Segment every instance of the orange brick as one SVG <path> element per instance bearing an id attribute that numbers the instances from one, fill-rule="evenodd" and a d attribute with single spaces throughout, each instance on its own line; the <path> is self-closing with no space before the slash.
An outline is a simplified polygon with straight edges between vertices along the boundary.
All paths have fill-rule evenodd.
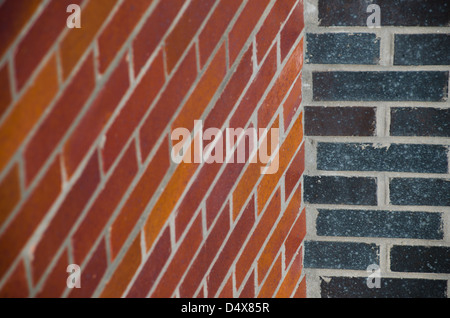
<path id="1" fill-rule="evenodd" d="M 306 298 L 306 279 L 304 278 L 299 285 L 293 296 L 293 298 Z"/>
<path id="2" fill-rule="evenodd" d="M 282 266 L 281 253 L 275 262 L 267 278 L 258 295 L 259 298 L 268 298 L 272 297 L 281 280 L 282 276 Z"/>
<path id="3" fill-rule="evenodd" d="M 106 285 L 100 297 L 105 298 L 117 298 L 121 297 L 128 285 L 141 262 L 141 254 L 140 235 L 137 236 L 112 276 Z"/>
<path id="4" fill-rule="evenodd" d="M 28 284 L 26 278 L 25 267 L 23 261 L 20 261 L 13 272 L 8 279 L 5 284 L 0 291 L 0 298 L 24 298 L 29 296 Z"/>
<path id="5" fill-rule="evenodd" d="M 230 277 L 225 285 L 222 290 L 219 296 L 219 298 L 233 298 L 233 287 L 232 276 L 230 276 Z"/>
<path id="6" fill-rule="evenodd" d="M 19 179 L 19 169 L 17 165 L 15 165 L 6 176 L 0 183 L 0 226 L 5 221 L 16 205 L 19 200 L 20 200 L 21 194 Z"/>
<path id="7" fill-rule="evenodd" d="M 288 128 L 297 110 L 301 103 L 302 99 L 302 77 L 301 72 L 295 83 L 292 89 L 284 103 L 283 107 L 284 127 Z"/>
<path id="8" fill-rule="evenodd" d="M 276 296 L 278 298 L 287 298 L 291 296 L 298 281 L 301 275 L 302 271 L 302 252 L 301 249 L 295 258 L 288 271 L 285 276 L 284 280 L 279 289 Z"/>
<path id="9" fill-rule="evenodd" d="M 302 146 L 295 156 L 289 167 L 286 171 L 285 178 L 285 197 L 289 197 L 291 193 L 294 188 L 299 182 L 304 170 L 305 164 L 305 149 L 303 144 Z M 300 189 L 296 191 L 300 191 Z"/>
<path id="10" fill-rule="evenodd" d="M 78 61 L 92 41 L 103 23 L 109 15 L 112 9 L 113 9 L 117 2 L 116 0 L 96 0 L 92 1 L 89 1 L 86 6 L 82 10 L 81 14 L 82 20 L 82 29 L 73 28 L 75 29 L 69 29 L 68 32 L 60 44 L 60 53 L 64 79 L 67 78 Z"/>
<path id="11" fill-rule="evenodd" d="M 58 87 L 56 59 L 53 56 L 43 68 L 27 91 L 18 102 L 0 127 L 0 149 L 2 149 L 0 156 L 0 170 L 2 170 L 17 149 L 47 108 L 57 91 Z"/>
<path id="12" fill-rule="evenodd" d="M 302 242 L 306 234 L 306 213 L 304 209 L 293 226 L 285 242 L 285 260 L 287 264 L 289 264 L 293 256 Z"/>
<path id="13" fill-rule="evenodd" d="M 6 62 L 0 70 L 0 117 L 4 114 L 8 107 L 11 101 L 11 89 L 10 85 L 9 78 L 8 64 Z"/>

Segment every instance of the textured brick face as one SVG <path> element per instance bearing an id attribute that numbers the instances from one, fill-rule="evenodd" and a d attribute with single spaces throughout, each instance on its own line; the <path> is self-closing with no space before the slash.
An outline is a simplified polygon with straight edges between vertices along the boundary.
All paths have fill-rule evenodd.
<path id="1" fill-rule="evenodd" d="M 39 1 L 5 0 L 0 5 L 0 226 L 0 297 L 254 297 L 261 295 L 276 297 L 305 296 L 305 282 L 302 265 L 302 250 L 306 221 L 301 202 L 305 149 L 303 142 L 301 96 L 301 74 L 303 63 L 303 0 L 138 0 L 128 1 L 100 0 L 59 0 Z M 204 121 L 203 133 L 209 128 L 279 128 L 279 170 L 273 175 L 262 175 L 263 163 L 258 161 L 241 163 L 176 163 L 171 159 L 172 131 L 179 127 L 193 131 L 195 119 Z M 81 266 L 81 289 L 66 288 L 67 267 L 71 262 Z M 81 28 L 70 29 L 66 25 L 68 3 L 81 6 Z M 269 278 L 264 280 L 258 273 L 270 271 Z"/>

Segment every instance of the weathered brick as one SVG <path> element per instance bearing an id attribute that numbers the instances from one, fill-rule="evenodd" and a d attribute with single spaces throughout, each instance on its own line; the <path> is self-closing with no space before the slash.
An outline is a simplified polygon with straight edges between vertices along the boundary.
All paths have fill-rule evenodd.
<path id="1" fill-rule="evenodd" d="M 60 192 L 62 183 L 61 176 L 60 158 L 58 156 L 43 177 L 35 189 L 20 209 L 18 213 L 2 234 L 0 237 L 0 249 L 2 252 L 2 262 L 0 262 L 0 277 L 2 277 L 26 243 L 46 214 Z"/>
<path id="2" fill-rule="evenodd" d="M 295 298 L 299 298 L 303 299 L 307 298 L 306 289 L 306 278 L 303 278 L 294 294 L 293 295 L 292 297 Z"/>
<path id="3" fill-rule="evenodd" d="M 450 46 L 450 34 L 395 34 L 395 42 L 394 65 L 450 65 L 450 53 L 448 49 Z"/>
<path id="4" fill-rule="evenodd" d="M 153 250 L 145 262 L 145 264 L 142 268 L 127 295 L 128 298 L 141 298 L 146 297 L 148 293 L 152 287 L 159 274 L 169 257 L 171 252 L 170 230 L 168 226 L 156 244 Z"/>
<path id="5" fill-rule="evenodd" d="M 305 202 L 316 204 L 341 204 L 364 205 L 377 205 L 377 186 L 375 178 L 357 177 L 323 176 L 304 176 L 304 192 Z"/>
<path id="6" fill-rule="evenodd" d="M 56 58 L 52 57 L 46 65 L 42 69 L 34 81 L 19 101 L 14 106 L 14 107 L 2 123 L 0 127 L 0 149 L 2 149 L 0 156 L 0 170 L 2 170 L 19 146 L 48 107 L 58 88 Z"/>
<path id="7" fill-rule="evenodd" d="M 416 279 L 404 278 L 400 279 L 396 278 L 381 278 L 381 288 L 368 288 L 367 283 L 367 277 L 328 277 L 320 279 L 321 296 L 324 298 L 446 298 L 447 288 L 447 280 L 436 280 Z"/>
<path id="8" fill-rule="evenodd" d="M 439 145 L 409 144 L 391 144 L 387 146 L 380 146 L 366 143 L 362 144 L 358 143 L 318 143 L 317 150 L 317 169 L 321 170 L 344 171 L 382 171 L 428 173 L 448 173 L 448 147 Z"/>
<path id="9" fill-rule="evenodd" d="M 1 181 L 0 184 L 0 226 L 6 220 L 16 205 L 19 201 L 21 197 L 20 183 L 19 178 L 19 170 L 18 165 L 15 165 Z"/>
<path id="10" fill-rule="evenodd" d="M 148 166 L 135 188 L 119 213 L 116 219 L 110 228 L 111 250 L 111 255 L 113 259 L 117 256 L 122 246 L 136 224 L 147 205 L 156 191 L 160 183 L 164 177 L 170 165 L 169 158 L 169 151 L 167 143 L 163 143 Z"/>
<path id="11" fill-rule="evenodd" d="M 206 0 L 195 0 L 192 1 L 175 27 L 168 36 L 166 40 L 165 47 L 167 62 L 167 67 L 169 75 L 186 49 L 214 4 L 214 1 Z"/>
<path id="12" fill-rule="evenodd" d="M 379 246 L 372 244 L 349 242 L 339 242 L 317 241 L 306 241 L 304 244 L 305 251 L 303 264 L 305 268 L 340 269 L 366 270 L 369 265 L 375 264 L 379 264 Z"/>
<path id="13" fill-rule="evenodd" d="M 131 33 L 142 16 L 153 1 L 154 0 L 138 0 L 134 1 L 129 1 L 123 2 L 117 10 L 107 26 L 100 35 L 98 39 L 99 57 L 99 71 L 104 74 L 109 65 L 113 60 L 116 55 Z"/>
<path id="14" fill-rule="evenodd" d="M 64 146 L 64 162 L 68 175 L 71 176 L 85 155 L 91 145 L 97 137 L 107 122 L 118 105 L 121 99 L 128 88 L 129 84 L 128 67 L 126 61 L 122 60 L 94 101 L 90 106 L 87 112 L 77 126 L 75 130 L 66 142 Z"/>
<path id="15" fill-rule="evenodd" d="M 420 101 L 439 102 L 448 99 L 448 82 L 449 72 L 429 71 L 389 72 L 339 72 L 313 72 L 313 99 L 316 101 Z"/>
<path id="16" fill-rule="evenodd" d="M 450 247 L 440 246 L 408 246 L 394 245 L 390 251 L 390 258 L 391 270 L 395 272 L 411 272 L 434 273 L 450 273 Z"/>
<path id="17" fill-rule="evenodd" d="M 305 134 L 311 136 L 375 136 L 376 114 L 375 108 L 369 107 L 305 107 Z"/>
<path id="18" fill-rule="evenodd" d="M 450 206 L 450 180 L 444 179 L 409 178 L 392 178 L 389 185 L 390 193 L 390 198 L 391 204 L 398 205 L 417 205 L 440 206 Z"/>
<path id="19" fill-rule="evenodd" d="M 317 235 L 322 236 L 373 237 L 404 238 L 436 240 L 443 239 L 442 218 L 440 213 L 419 212 L 397 211 L 357 210 L 329 210 L 319 209 L 318 216 L 316 222 Z"/>
<path id="20" fill-rule="evenodd" d="M 212 52 L 223 35 L 227 27 L 242 3 L 242 0 L 224 0 L 219 2 L 199 36 L 199 48 L 200 66 L 202 69 Z"/>
<path id="21" fill-rule="evenodd" d="M 391 117 L 390 134 L 393 136 L 419 136 L 442 137 L 450 137 L 450 109 L 428 108 L 395 107 L 391 109 Z"/>
<path id="22" fill-rule="evenodd" d="M 144 24 L 133 43 L 134 70 L 137 75 L 155 50 L 177 15 L 185 2 L 182 0 L 172 0 L 170 1 L 160 1 L 156 7 Z"/>
<path id="23" fill-rule="evenodd" d="M 379 63 L 380 57 L 380 40 L 375 34 L 367 33 L 325 33 L 321 34 L 307 33 L 307 46 L 305 59 L 307 63 L 318 64 L 356 64 L 375 65 Z"/>
<path id="24" fill-rule="evenodd" d="M 3 116 L 9 105 L 12 100 L 11 93 L 11 87 L 9 77 L 8 64 L 4 63 L 0 70 L 0 117 Z"/>
<path id="25" fill-rule="evenodd" d="M 281 60 L 283 61 L 288 54 L 291 48 L 300 35 L 304 27 L 303 10 L 303 0 L 300 0 L 297 4 L 283 28 L 280 33 L 280 46 Z M 303 62 L 303 55 L 299 59 Z M 303 54 L 303 49 L 301 51 Z"/>
<path id="26" fill-rule="evenodd" d="M 81 110 L 93 90 L 95 86 L 94 69 L 93 56 L 90 54 L 68 86 L 66 88 L 44 121 L 39 127 L 28 144 L 24 153 L 25 160 L 26 182 L 31 182 L 69 128 L 72 123 Z"/>
<path id="27" fill-rule="evenodd" d="M 71 239 L 73 248 L 74 261 L 81 263 L 102 231 L 131 182 L 135 176 L 137 171 L 136 149 L 133 143 L 126 151 L 115 170 L 89 210 Z"/>
<path id="28" fill-rule="evenodd" d="M 24 263 L 23 261 L 20 261 L 6 282 L 0 290 L 0 298 L 25 298 L 29 296 L 28 284 L 27 281 Z"/>
<path id="29" fill-rule="evenodd" d="M 367 26 L 367 18 L 372 14 L 366 12 L 368 5 L 374 3 L 380 6 L 381 10 L 381 26 L 448 26 L 450 21 L 450 7 L 446 1 L 398 0 L 379 0 L 368 2 L 365 0 L 319 0 L 319 7 L 318 5 L 320 26 Z"/>

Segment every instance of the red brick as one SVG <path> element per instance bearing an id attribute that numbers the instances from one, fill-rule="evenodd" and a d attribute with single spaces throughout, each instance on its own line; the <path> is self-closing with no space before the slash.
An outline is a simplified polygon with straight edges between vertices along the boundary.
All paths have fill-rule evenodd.
<path id="1" fill-rule="evenodd" d="M 205 120 L 204 125 L 205 129 L 213 127 L 222 127 L 223 124 L 228 116 L 230 111 L 237 101 L 251 77 L 253 69 L 252 55 L 253 51 L 251 46 L 244 55 L 222 94 Z"/>
<path id="2" fill-rule="evenodd" d="M 222 298 L 233 298 L 233 287 L 232 276 L 230 276 L 230 277 L 225 285 L 222 290 L 219 296 L 217 297 Z"/>
<path id="3" fill-rule="evenodd" d="M 91 297 L 102 278 L 105 272 L 108 265 L 106 250 L 105 240 L 102 239 L 96 249 L 94 253 L 89 261 L 86 266 L 81 269 L 81 288 L 77 288 L 73 289 L 69 295 L 70 298 L 86 298 Z"/>
<path id="4" fill-rule="evenodd" d="M 205 292 L 203 286 L 199 291 L 196 297 L 197 298 L 205 298 Z"/>
<path id="5" fill-rule="evenodd" d="M 135 145 L 133 142 L 123 156 L 108 181 L 90 209 L 72 238 L 74 260 L 78 263 L 82 262 L 108 221 L 137 172 L 137 162 Z"/>
<path id="6" fill-rule="evenodd" d="M 285 25 L 284 26 L 280 34 L 280 44 L 281 60 L 283 61 L 289 52 L 292 46 L 300 35 L 304 27 L 303 10 L 303 0 L 300 0 L 297 5 L 294 9 Z"/>
<path id="7" fill-rule="evenodd" d="M 202 232 L 202 226 L 201 215 L 199 215 L 192 225 L 185 238 L 179 247 L 161 279 L 152 295 L 153 298 L 169 297 L 172 295 L 181 278 L 199 247 L 203 237 Z"/>
<path id="8" fill-rule="evenodd" d="M 230 127 L 237 128 L 244 127 L 249 119 L 270 83 L 276 72 L 277 66 L 276 47 L 274 46 L 268 55 L 255 78 L 244 97 L 240 103 L 230 121 Z"/>
<path id="9" fill-rule="evenodd" d="M 302 252 L 300 251 L 295 258 L 284 278 L 283 282 L 280 287 L 277 293 L 276 298 L 287 298 L 291 296 L 298 281 L 301 275 L 302 271 Z"/>
<path id="10" fill-rule="evenodd" d="M 296 0 L 277 0 L 265 20 L 264 23 L 259 31 L 256 36 L 257 50 L 257 56 L 258 62 L 262 60 L 272 43 L 280 29 L 282 24 L 286 19 L 288 15 Z"/>
<path id="11" fill-rule="evenodd" d="M 12 99 L 11 98 L 11 88 L 9 80 L 9 76 L 8 65 L 6 62 L 0 70 L 0 117 L 4 114 L 8 107 Z"/>
<path id="12" fill-rule="evenodd" d="M 233 64 L 250 35 L 263 13 L 270 1 L 271 0 L 249 0 L 238 18 L 229 35 L 229 44 L 230 64 Z"/>
<path id="13" fill-rule="evenodd" d="M 199 41 L 200 63 L 202 69 L 210 55 L 216 46 L 223 35 L 227 27 L 242 3 L 242 0 L 222 0 L 214 10 L 208 21 L 199 36 Z"/>
<path id="14" fill-rule="evenodd" d="M 191 298 L 197 289 L 218 251 L 230 229 L 229 210 L 228 205 L 222 212 L 211 232 L 202 246 L 198 255 L 186 275 L 179 289 L 181 298 Z"/>
<path id="15" fill-rule="evenodd" d="M 283 105 L 284 127 L 289 127 L 294 116 L 300 106 L 302 99 L 302 74 L 301 71 L 299 76 L 295 82 L 293 87 Z"/>
<path id="16" fill-rule="evenodd" d="M 105 298 L 119 298 L 122 296 L 128 285 L 128 284 L 132 279 L 141 262 L 141 249 L 140 240 L 141 236 L 138 234 L 114 273 L 106 285 L 100 297 Z"/>
<path id="17" fill-rule="evenodd" d="M 170 165 L 169 158 L 169 150 L 167 142 L 163 142 L 133 191 L 114 222 L 110 228 L 111 248 L 111 252 L 113 260 L 117 256 L 123 244 L 128 237 L 136 223 L 154 194 L 165 175 Z"/>
<path id="18" fill-rule="evenodd" d="M 138 74 L 146 62 L 155 50 L 177 15 L 185 2 L 184 0 L 172 0 L 170 1 L 161 1 L 154 10 L 141 29 L 133 43 L 133 53 L 135 74 Z"/>
<path id="19" fill-rule="evenodd" d="M 42 69 L 34 81 L 18 102 L 14 106 L 12 110 L 4 120 L 0 127 L 0 149 L 2 149 L 0 156 L 0 170 L 2 170 L 26 137 L 45 111 L 58 90 L 58 86 L 56 58 L 52 57 L 46 65 Z"/>
<path id="20" fill-rule="evenodd" d="M 299 45 L 290 57 L 279 76 L 274 85 L 266 97 L 260 108 L 258 112 L 258 123 L 259 127 L 266 127 L 277 110 L 281 105 L 282 101 L 286 95 L 295 79 L 298 75 L 300 73 L 302 64 L 300 60 L 302 53 Z"/>
<path id="21" fill-rule="evenodd" d="M 96 0 L 92 1 L 89 1 L 86 6 L 82 8 L 81 19 L 82 29 L 69 29 L 60 45 L 60 52 L 62 69 L 64 78 L 67 78 L 78 61 L 84 53 L 111 12 L 117 3 L 117 0 Z"/>
<path id="22" fill-rule="evenodd" d="M 243 251 L 236 265 L 236 285 L 238 289 L 240 287 L 248 271 L 252 265 L 264 242 L 268 236 L 280 213 L 281 207 L 280 190 L 278 189 L 265 212 L 262 216 L 257 225 L 249 240 L 245 246 Z"/>
<path id="23" fill-rule="evenodd" d="M 272 297 L 282 278 L 282 265 L 281 254 L 280 254 L 273 266 L 267 278 L 258 295 L 258 298 L 270 298 Z"/>
<path id="24" fill-rule="evenodd" d="M 42 0 L 7 0 L 0 6 L 0 56 L 2 56 L 19 34 L 22 29 L 30 19 L 38 7 L 42 2 Z"/>
<path id="25" fill-rule="evenodd" d="M 81 110 L 94 88 L 95 84 L 93 60 L 93 56 L 89 55 L 84 63 L 58 100 L 53 108 L 42 124 L 41 124 L 31 140 L 28 144 L 24 154 L 25 160 L 26 182 L 32 181 L 37 174 L 39 170 L 48 158 Z"/>
<path id="26" fill-rule="evenodd" d="M 21 208 L 19 212 L 0 237 L 0 249 L 2 252 L 2 262 L 0 262 L 0 277 L 2 277 L 24 246 L 54 202 L 61 190 L 61 170 L 59 157 L 57 157 L 33 192 Z"/>
<path id="27" fill-rule="evenodd" d="M 299 285 L 293 296 L 293 298 L 306 298 L 306 279 L 304 278 Z"/>
<path id="28" fill-rule="evenodd" d="M 106 133 L 106 141 L 102 150 L 103 162 L 105 171 L 108 171 L 122 149 L 136 128 L 160 90 L 164 83 L 165 79 L 162 53 L 160 53 L 152 63 L 151 67 L 148 70 L 121 111 L 120 114 Z"/>
<path id="29" fill-rule="evenodd" d="M 100 177 L 97 154 L 94 154 L 89 161 L 85 169 L 80 177 L 72 187 L 48 226 L 45 230 L 36 246 L 33 249 L 33 256 L 31 264 L 32 268 L 33 281 L 37 283 L 53 258 L 58 249 L 62 244 L 72 228 L 100 181 Z"/>
<path id="30" fill-rule="evenodd" d="M 104 73 L 122 46 L 128 38 L 138 22 L 147 9 L 154 0 L 134 0 L 132 1 L 124 1 L 118 9 L 106 28 L 102 32 L 98 40 L 99 54 L 99 64 L 100 72 Z"/>
<path id="31" fill-rule="evenodd" d="M 25 298 L 29 296 L 28 284 L 26 278 L 25 267 L 23 261 L 20 261 L 0 291 L 0 298 Z"/>
<path id="32" fill-rule="evenodd" d="M 293 256 L 298 249 L 304 238 L 306 234 L 306 213 L 304 209 L 293 226 L 285 242 L 285 260 L 287 264 L 289 264 Z"/>
<path id="33" fill-rule="evenodd" d="M 18 91 L 22 88 L 42 59 L 48 52 L 58 37 L 66 26 L 66 22 L 68 15 L 66 11 L 68 4 L 75 4 L 80 5 L 81 0 L 61 0 L 50 2 L 18 45 L 15 52 L 14 61 L 16 80 Z"/>
<path id="34" fill-rule="evenodd" d="M 200 119 L 201 116 L 215 94 L 226 74 L 226 55 L 225 48 L 223 45 L 219 50 L 199 82 L 174 122 L 173 121 L 172 128 L 175 129 L 181 127 L 188 129 L 192 131 L 194 127 L 194 120 Z"/>
<path id="35" fill-rule="evenodd" d="M 289 197 L 296 184 L 299 183 L 301 177 L 303 173 L 305 166 L 305 150 L 303 145 L 294 158 L 288 169 L 286 170 L 285 179 L 285 197 Z M 296 190 L 300 192 L 300 189 Z"/>
<path id="36" fill-rule="evenodd" d="M 167 65 L 169 75 L 186 49 L 214 4 L 214 1 L 208 0 L 193 0 L 189 5 L 183 15 L 169 35 L 166 40 L 165 51 L 166 49 Z"/>
<path id="37" fill-rule="evenodd" d="M 135 281 L 133 285 L 127 295 L 128 298 L 141 298 L 146 297 L 156 280 L 163 267 L 171 254 L 170 228 L 168 226 L 156 244 L 155 247 L 146 261 Z"/>
<path id="38" fill-rule="evenodd" d="M 213 297 L 215 296 L 228 271 L 237 255 L 254 224 L 255 220 L 255 213 L 254 200 L 252 199 L 247 206 L 241 217 L 238 221 L 214 265 L 208 275 L 207 284 L 208 282 L 208 296 Z"/>
<path id="39" fill-rule="evenodd" d="M 154 145 L 169 122 L 171 118 L 181 103 L 195 79 L 197 75 L 197 67 L 195 54 L 195 50 L 191 49 L 170 81 L 164 92 L 144 123 L 140 131 L 141 151 L 143 158 L 147 157 Z"/>
<path id="40" fill-rule="evenodd" d="M 19 169 L 16 164 L 8 173 L 0 183 L 0 226 L 6 220 L 16 205 L 19 201 L 21 197 L 20 183 L 19 178 Z"/>
<path id="41" fill-rule="evenodd" d="M 128 88 L 129 84 L 128 66 L 124 59 L 122 60 L 94 101 L 90 106 L 87 112 L 70 137 L 64 146 L 64 161 L 68 175 L 71 176 L 85 155 L 91 145 L 98 136 L 105 125 L 106 124 Z"/>
<path id="42" fill-rule="evenodd" d="M 301 192 L 296 192 L 275 229 L 275 230 L 266 245 L 261 255 L 258 260 L 258 279 L 260 283 L 263 280 L 282 245 L 299 212 L 301 200 Z"/>
<path id="43" fill-rule="evenodd" d="M 255 296 L 255 273 L 253 270 L 245 285 L 239 296 L 241 298 L 254 298 Z"/>
<path id="44" fill-rule="evenodd" d="M 69 250 L 65 249 L 57 261 L 55 267 L 51 271 L 48 277 L 35 297 L 42 298 L 57 298 L 61 297 L 64 291 L 67 287 L 67 279 L 69 274 L 67 271 L 67 267 L 70 263 L 68 257 L 68 251 Z"/>

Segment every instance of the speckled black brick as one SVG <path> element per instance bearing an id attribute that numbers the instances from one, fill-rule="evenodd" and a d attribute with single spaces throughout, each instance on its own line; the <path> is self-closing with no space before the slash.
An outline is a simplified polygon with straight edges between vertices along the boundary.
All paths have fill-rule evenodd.
<path id="1" fill-rule="evenodd" d="M 448 95 L 448 72 L 430 71 L 388 72 L 343 72 L 313 72 L 313 97 L 315 101 L 433 101 L 437 102 L 446 100 Z"/>
<path id="2" fill-rule="evenodd" d="M 363 64 L 374 65 L 379 63 L 380 55 L 380 40 L 376 38 L 376 34 L 364 33 L 335 33 L 315 34 L 309 33 L 306 38 L 307 44 L 305 59 L 306 63 L 321 64 Z"/>
<path id="3" fill-rule="evenodd" d="M 398 211 L 352 210 L 331 210 L 319 209 L 316 221 L 316 227 L 317 235 L 322 236 L 355 237 L 371 237 L 402 238 L 438 240 L 443 239 L 442 217 L 440 213 Z"/>
<path id="4" fill-rule="evenodd" d="M 391 270 L 397 272 L 414 272 L 437 273 L 450 273 L 450 247 L 434 246 L 392 246 L 390 254 Z"/>
<path id="5" fill-rule="evenodd" d="M 367 107 L 305 107 L 305 134 L 311 136 L 373 136 L 375 132 L 376 119 L 375 108 Z"/>
<path id="6" fill-rule="evenodd" d="M 327 176 L 304 176 L 304 192 L 305 202 L 316 204 L 339 204 L 362 205 L 377 205 L 377 187 L 375 178 L 355 177 Z"/>
<path id="7" fill-rule="evenodd" d="M 317 149 L 317 169 L 322 170 L 345 171 L 379 171 L 402 172 L 429 173 L 448 173 L 448 147 L 439 145 L 411 144 L 392 144 L 388 146 L 377 146 L 372 144 L 348 143 L 319 143 Z"/>
<path id="8" fill-rule="evenodd" d="M 395 44 L 394 65 L 450 65 L 450 34 L 397 34 L 395 37 Z"/>
<path id="9" fill-rule="evenodd" d="M 368 288 L 367 283 L 367 278 L 363 277 L 320 277 L 321 296 L 324 298 L 446 298 L 447 288 L 447 280 L 406 279 L 388 278 L 381 278 L 380 283 L 380 288 Z"/>
<path id="10" fill-rule="evenodd" d="M 450 180 L 442 179 L 412 178 L 395 178 L 390 180 L 390 200 L 393 205 L 409 205 L 432 206 L 450 206 Z"/>
<path id="11" fill-rule="evenodd" d="M 381 9 L 381 25 L 388 26 L 448 26 L 450 23 L 450 3 L 446 0 L 319 0 L 319 22 L 321 26 L 367 26 L 367 18 L 371 14 L 366 12 L 369 4 L 378 4 Z"/>
<path id="12" fill-rule="evenodd" d="M 379 247 L 374 244 L 347 242 L 308 241 L 306 241 L 304 246 L 305 250 L 304 255 L 304 267 L 309 268 L 347 269 L 360 270 L 366 270 L 369 265 L 375 264 L 379 264 Z"/>
<path id="13" fill-rule="evenodd" d="M 416 108 L 400 107 L 391 109 L 391 117 L 390 134 L 393 136 L 419 136 L 442 137 L 450 137 L 450 109 L 425 108 Z"/>

